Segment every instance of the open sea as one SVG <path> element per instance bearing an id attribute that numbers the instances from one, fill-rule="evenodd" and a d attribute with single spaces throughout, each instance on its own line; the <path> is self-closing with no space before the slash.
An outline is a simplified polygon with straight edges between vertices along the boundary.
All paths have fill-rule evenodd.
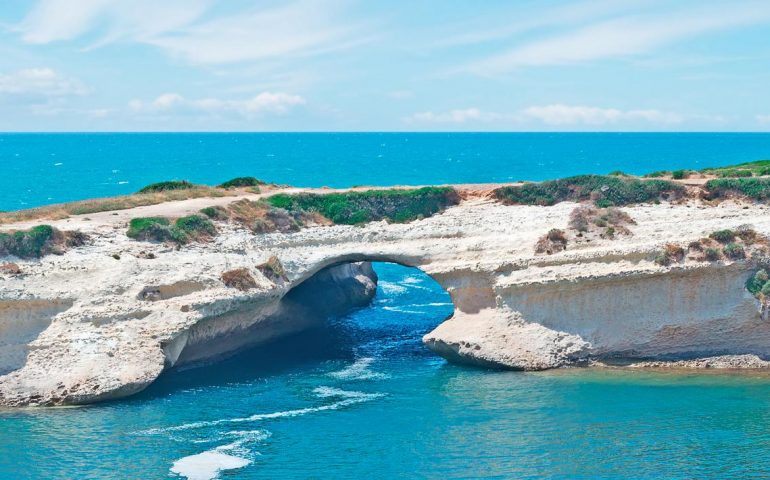
<path id="1" fill-rule="evenodd" d="M 770 479 L 770 375 L 671 374 L 573 369 L 534 373 L 474 369 L 451 365 L 427 351 L 419 340 L 453 311 L 449 297 L 438 285 L 420 271 L 391 264 L 375 264 L 380 281 L 373 305 L 329 321 L 325 327 L 242 353 L 218 363 L 168 372 L 146 391 L 129 399 L 79 408 L 33 409 L 0 412 L 0 479 L 392 479 L 549 478 L 572 479 Z M 615 169 L 637 174 L 660 169 L 699 168 L 770 158 L 770 134 L 430 134 L 0 134 L 0 210 L 9 210 L 65 201 L 133 192 L 150 182 L 174 178 L 214 184 L 235 176 L 252 175 L 273 182 L 307 186 L 329 186 L 489 182 L 552 178 L 581 173 L 606 173 Z"/>

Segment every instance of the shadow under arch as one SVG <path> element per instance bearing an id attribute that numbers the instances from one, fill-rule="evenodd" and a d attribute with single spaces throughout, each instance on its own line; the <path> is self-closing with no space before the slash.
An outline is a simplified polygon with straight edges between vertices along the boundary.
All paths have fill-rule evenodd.
<path id="1" fill-rule="evenodd" d="M 234 354 L 207 362 L 195 363 L 173 368 L 163 374 L 144 391 L 126 401 L 131 401 L 165 396 L 179 391 L 237 383 L 280 378 L 283 374 L 317 370 L 327 362 L 347 364 L 353 363 L 360 354 L 362 346 L 378 345 L 393 355 L 414 355 L 435 356 L 422 344 L 421 337 L 449 317 L 454 310 L 446 290 L 429 275 L 420 269 L 400 262 L 387 262 L 375 261 L 375 267 L 382 281 L 370 305 L 355 308 L 339 316 L 328 317 L 321 323 L 309 329 L 261 344 L 248 347 Z M 339 266 L 357 262 L 360 256 L 333 259 L 299 282 L 293 282 L 292 291 L 300 290 L 324 272 Z"/>

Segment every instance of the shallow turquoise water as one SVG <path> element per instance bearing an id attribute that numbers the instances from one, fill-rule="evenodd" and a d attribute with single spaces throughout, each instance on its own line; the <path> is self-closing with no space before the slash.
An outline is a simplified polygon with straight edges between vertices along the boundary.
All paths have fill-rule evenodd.
<path id="1" fill-rule="evenodd" d="M 172 179 L 187 179 L 198 183 L 215 184 L 236 176 L 253 175 L 268 181 L 303 186 L 331 186 L 459 183 L 540 180 L 584 173 L 607 173 L 616 169 L 639 175 L 660 169 L 701 168 L 770 158 L 770 134 L 764 133 L 333 133 L 231 133 L 125 134 L 104 133 L 100 134 L 0 134 L 0 210 L 10 210 L 80 199 L 132 193 L 149 183 Z"/>
<path id="2" fill-rule="evenodd" d="M 419 338 L 452 311 L 449 299 L 437 284 L 416 270 L 388 264 L 376 264 L 381 281 L 374 305 L 331 323 L 328 327 L 249 352 L 218 364 L 170 373 L 134 399 L 81 408 L 32 410 L 0 414 L 0 479 L 178 478 L 173 467 L 193 478 L 213 478 L 205 473 L 220 463 L 244 465 L 221 473 L 218 478 L 248 479 L 475 478 L 677 478 L 767 478 L 770 474 L 770 378 L 763 377 L 692 374 L 686 375 L 577 370 L 532 373 L 477 370 L 449 365 L 423 348 Z"/>

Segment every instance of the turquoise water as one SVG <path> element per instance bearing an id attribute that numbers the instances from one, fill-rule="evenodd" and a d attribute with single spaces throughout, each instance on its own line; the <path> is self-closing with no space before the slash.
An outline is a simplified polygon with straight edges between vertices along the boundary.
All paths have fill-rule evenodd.
<path id="1" fill-rule="evenodd" d="M 315 331 L 208 366 L 170 373 L 136 398 L 88 407 L 23 411 L 0 415 L 0 479 L 182 478 L 171 470 L 187 474 L 189 478 L 275 479 L 330 478 L 341 479 L 590 478 L 680 479 L 768 478 L 770 474 L 770 378 L 749 376 L 684 375 L 575 370 L 529 373 L 476 370 L 450 365 L 423 349 L 419 338 L 451 312 L 450 300 L 437 284 L 417 270 L 388 264 L 375 265 L 381 280 L 374 304 Z M 232 467 L 213 477 L 215 465 Z"/>
<path id="2" fill-rule="evenodd" d="M 303 186 L 332 186 L 457 183 L 539 180 L 583 173 L 607 173 L 616 169 L 639 174 L 661 169 L 698 168 L 770 158 L 770 134 L 700 133 L 364 133 L 318 134 L 310 133 L 106 134 L 0 134 L 0 210 L 10 210 L 87 198 L 132 193 L 149 183 L 176 178 L 207 184 L 215 184 L 236 176 L 253 175 L 268 181 Z"/>

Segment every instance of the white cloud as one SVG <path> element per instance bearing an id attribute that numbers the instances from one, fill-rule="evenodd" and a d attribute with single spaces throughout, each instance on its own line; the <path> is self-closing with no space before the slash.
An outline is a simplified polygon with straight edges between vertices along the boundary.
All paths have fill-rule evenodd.
<path id="1" fill-rule="evenodd" d="M 269 59 L 281 60 L 290 55 L 309 55 L 345 48 L 363 41 L 358 34 L 364 30 L 361 24 L 349 18 L 342 22 L 344 0 L 297 0 L 275 6 L 216 15 L 213 8 L 213 0 L 80 0 L 41 0 L 16 28 L 25 42 L 41 44 L 78 39 L 89 35 L 96 36 L 88 48 L 95 48 L 120 40 L 134 41 L 158 47 L 170 54 L 194 63 L 218 64 Z"/>
<path id="2" fill-rule="evenodd" d="M 763 23 L 770 21 L 770 7 L 767 3 L 743 2 L 724 7 L 698 10 L 689 9 L 660 15 L 639 15 L 612 19 L 596 23 L 562 34 L 520 45 L 507 51 L 464 66 L 460 70 L 483 75 L 494 75 L 522 67 L 572 64 L 602 59 L 627 57 L 647 53 L 659 47 L 685 39 L 716 31 Z"/>
<path id="3" fill-rule="evenodd" d="M 756 121 L 761 124 L 764 125 L 770 125 L 770 114 L 759 114 L 755 116 Z"/>
<path id="4" fill-rule="evenodd" d="M 59 41 L 72 40 L 96 30 L 104 36 L 96 43 L 106 43 L 124 38 L 139 40 L 186 25 L 200 17 L 211 4 L 211 0 L 165 0 L 161 2 L 153 0 L 79 0 L 75 2 L 68 0 L 41 0 L 37 4 L 16 28 L 22 35 L 22 39 L 27 43 L 43 44 Z"/>
<path id="5" fill-rule="evenodd" d="M 651 109 L 641 110 L 624 110 L 613 108 L 604 108 L 588 106 L 556 104 L 541 106 L 532 106 L 513 112 L 506 113 L 486 111 L 476 108 L 457 109 L 438 113 L 431 111 L 416 113 L 404 119 L 405 123 L 412 124 L 422 123 L 445 124 L 471 124 L 475 123 L 521 125 L 532 124 L 533 121 L 552 126 L 607 125 L 619 124 L 644 123 L 655 125 L 663 125 L 680 124 L 689 119 L 717 120 L 717 117 L 710 117 L 687 115 Z"/>
<path id="6" fill-rule="evenodd" d="M 557 104 L 542 106 L 532 106 L 522 110 L 521 114 L 527 117 L 538 120 L 549 125 L 576 125 L 580 124 L 591 125 L 609 124 L 622 122 L 639 121 L 661 124 L 672 124 L 684 122 L 684 116 L 676 113 L 651 109 L 643 110 L 623 110 L 612 108 L 604 108 L 588 106 Z"/>
<path id="7" fill-rule="evenodd" d="M 89 91 L 88 87 L 78 79 L 65 76 L 51 68 L 33 68 L 20 70 L 7 74 L 0 74 L 0 95 L 15 95 L 53 97 L 78 96 L 86 95 Z"/>
<path id="8" fill-rule="evenodd" d="M 437 113 L 430 111 L 416 113 L 404 119 L 405 123 L 437 123 L 460 124 L 471 122 L 489 122 L 504 119 L 506 116 L 502 114 L 483 111 L 477 108 L 467 108 L 465 109 L 456 109 L 445 112 Z"/>
<path id="9" fill-rule="evenodd" d="M 161 95 L 151 102 L 147 103 L 139 100 L 132 100 L 129 104 L 130 109 L 136 112 L 161 113 L 182 113 L 187 112 L 213 114 L 235 113 L 246 117 L 250 117 L 265 114 L 286 114 L 292 109 L 306 104 L 306 100 L 298 95 L 279 92 L 263 92 L 251 98 L 236 100 L 226 100 L 214 98 L 208 98 L 189 100 L 176 93 L 169 93 Z"/>

